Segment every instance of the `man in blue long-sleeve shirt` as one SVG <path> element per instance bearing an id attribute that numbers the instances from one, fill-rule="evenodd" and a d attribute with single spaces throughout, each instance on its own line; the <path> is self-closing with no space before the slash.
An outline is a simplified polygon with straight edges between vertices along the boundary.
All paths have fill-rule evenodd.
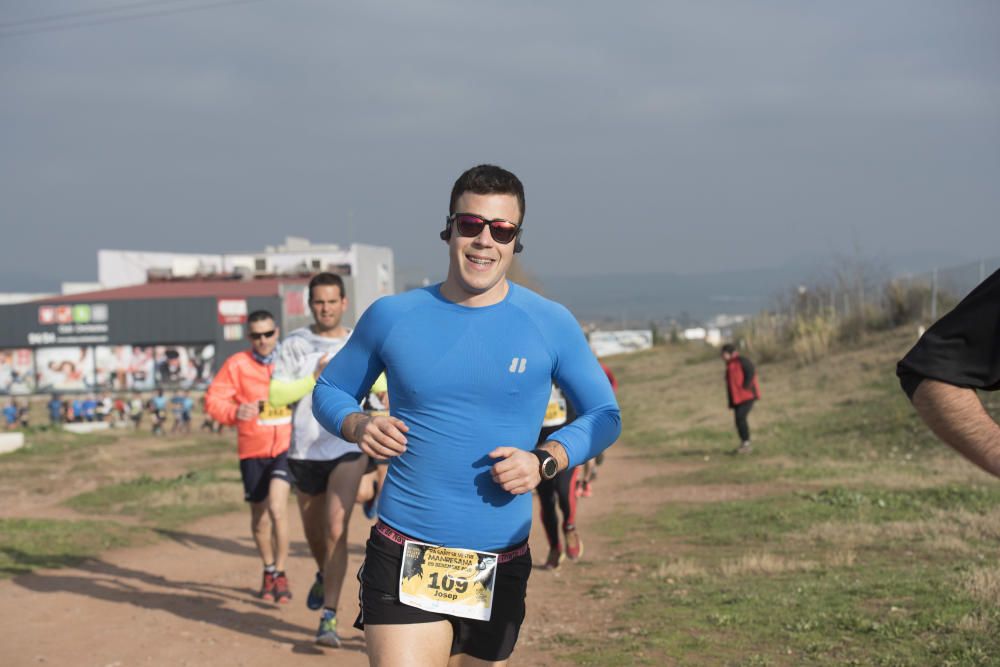
<path id="1" fill-rule="evenodd" d="M 379 300 L 366 311 L 349 342 L 322 373 L 313 394 L 313 413 L 324 427 L 359 445 L 370 456 L 391 461 L 361 573 L 361 613 L 355 626 L 364 628 L 372 665 L 421 664 L 504 664 L 512 652 L 524 614 L 524 594 L 532 563 L 527 549 L 532 507 L 531 491 L 544 479 L 599 454 L 620 435 L 620 415 L 614 393 L 569 310 L 505 279 L 515 253 L 520 251 L 525 196 L 518 177 L 498 167 L 483 164 L 464 173 L 453 186 L 447 224 L 440 236 L 449 246 L 449 269 L 444 283 Z M 553 379 L 577 409 L 578 417 L 535 448 Z M 384 369 L 388 377 L 391 417 L 362 414 L 357 403 Z"/>

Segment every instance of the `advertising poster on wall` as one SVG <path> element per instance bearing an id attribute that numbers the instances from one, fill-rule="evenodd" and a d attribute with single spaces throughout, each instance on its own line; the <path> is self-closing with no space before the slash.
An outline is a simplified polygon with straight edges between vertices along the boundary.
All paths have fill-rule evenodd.
<path id="1" fill-rule="evenodd" d="M 93 389 L 95 385 L 93 357 L 92 347 L 50 347 L 36 349 L 37 390 L 42 392 L 55 391 L 83 391 Z"/>
<path id="2" fill-rule="evenodd" d="M 96 364 L 96 380 L 98 388 L 113 391 L 147 391 L 154 388 L 155 382 L 154 351 L 152 347 L 126 346 L 99 346 L 95 348 Z"/>
<path id="3" fill-rule="evenodd" d="M 0 394 L 12 394 L 17 395 L 30 393 L 34 390 L 35 384 L 32 353 L 29 348 L 12 349 L 0 350 Z"/>
<path id="4" fill-rule="evenodd" d="M 155 347 L 155 373 L 157 385 L 167 388 L 199 389 L 207 387 L 212 378 L 215 350 L 212 344 L 203 345 L 163 345 Z"/>

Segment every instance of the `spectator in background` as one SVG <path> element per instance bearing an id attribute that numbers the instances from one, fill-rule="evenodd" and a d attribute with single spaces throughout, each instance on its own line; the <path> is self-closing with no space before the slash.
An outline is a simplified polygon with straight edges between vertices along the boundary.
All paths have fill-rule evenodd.
<path id="1" fill-rule="evenodd" d="M 82 403 L 83 415 L 84 420 L 88 422 L 93 422 L 97 417 L 97 413 L 98 403 L 94 395 L 90 393 Z"/>
<path id="2" fill-rule="evenodd" d="M 129 404 L 129 416 L 132 422 L 134 430 L 139 430 L 144 412 L 144 404 L 140 395 L 138 394 L 134 394 Z"/>
<path id="3" fill-rule="evenodd" d="M 191 434 L 191 422 L 194 403 L 190 396 L 189 392 L 186 390 L 182 392 L 181 399 L 181 432 L 185 434 Z"/>
<path id="4" fill-rule="evenodd" d="M 18 427 L 19 409 L 15 399 L 11 398 L 8 404 L 4 407 L 3 412 L 6 430 L 14 430 Z"/>
<path id="5" fill-rule="evenodd" d="M 17 418 L 21 429 L 28 429 L 30 425 L 30 403 L 26 398 L 25 401 L 19 405 Z"/>
<path id="6" fill-rule="evenodd" d="M 738 353 L 732 344 L 724 344 L 721 349 L 721 357 L 726 365 L 725 379 L 727 389 L 728 405 L 734 412 L 735 423 L 740 440 L 740 446 L 734 451 L 739 454 L 749 454 L 752 450 L 750 431 L 747 418 L 756 400 L 760 398 L 759 385 L 755 369 L 751 361 Z"/>
<path id="7" fill-rule="evenodd" d="M 164 430 L 163 425 L 166 419 L 166 410 L 167 400 L 162 389 L 158 389 L 155 396 L 150 399 L 149 406 L 151 414 L 152 426 L 152 435 L 164 435 Z"/>
<path id="8" fill-rule="evenodd" d="M 54 393 L 47 404 L 50 421 L 50 425 L 53 426 L 61 425 L 65 418 L 63 401 Z"/>
<path id="9" fill-rule="evenodd" d="M 897 372 L 903 389 L 924 421 L 938 437 L 985 471 L 1000 477 L 1000 427 L 983 406 L 975 390 L 994 391 L 1000 389 L 1000 271 L 996 271 L 978 286 L 951 311 L 930 327 L 897 365 Z"/>

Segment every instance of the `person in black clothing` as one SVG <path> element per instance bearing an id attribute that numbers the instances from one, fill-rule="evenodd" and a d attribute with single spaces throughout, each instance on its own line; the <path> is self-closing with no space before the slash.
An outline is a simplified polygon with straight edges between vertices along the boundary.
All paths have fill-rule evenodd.
<path id="1" fill-rule="evenodd" d="M 897 374 L 903 389 L 924 421 L 938 437 L 984 470 L 1000 477 L 1000 427 L 983 406 L 975 390 L 995 391 L 1000 388 L 1000 269 L 979 285 L 951 311 L 930 327 L 897 365 Z"/>
<path id="2" fill-rule="evenodd" d="M 541 481 L 536 488 L 539 500 L 540 516 L 550 548 L 543 569 L 550 570 L 558 568 L 565 557 L 575 561 L 583 555 L 583 544 L 576 527 L 576 515 L 577 501 L 576 486 L 583 466 L 575 466 L 558 472 L 554 478 Z M 571 402 L 565 398 L 558 386 L 554 384 L 550 396 L 550 400 L 539 436 L 538 443 L 545 443 L 551 435 L 576 418 L 577 414 Z M 557 504 L 562 513 L 563 545 L 560 544 Z"/>
<path id="3" fill-rule="evenodd" d="M 721 347 L 721 357 L 726 365 L 725 377 L 727 389 L 728 405 L 734 411 L 735 423 L 741 444 L 735 452 L 741 454 L 749 454 L 752 450 L 749 425 L 747 419 L 755 401 L 760 398 L 760 393 L 758 381 L 754 366 L 748 358 L 741 356 L 732 344 L 726 344 Z"/>

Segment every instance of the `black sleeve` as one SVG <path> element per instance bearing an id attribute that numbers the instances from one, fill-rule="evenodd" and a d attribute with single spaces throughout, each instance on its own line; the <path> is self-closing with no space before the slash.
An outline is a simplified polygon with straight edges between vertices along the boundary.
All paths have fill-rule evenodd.
<path id="1" fill-rule="evenodd" d="M 926 377 L 962 387 L 989 390 L 1000 389 L 1000 269 L 977 287 L 951 311 L 931 326 L 897 365 L 897 372 L 902 388 L 911 399 L 919 383 Z"/>
<path id="2" fill-rule="evenodd" d="M 742 367 L 744 377 L 743 384 L 743 389 L 752 389 L 755 372 L 754 366 L 750 360 L 742 356 L 738 357 Z"/>

